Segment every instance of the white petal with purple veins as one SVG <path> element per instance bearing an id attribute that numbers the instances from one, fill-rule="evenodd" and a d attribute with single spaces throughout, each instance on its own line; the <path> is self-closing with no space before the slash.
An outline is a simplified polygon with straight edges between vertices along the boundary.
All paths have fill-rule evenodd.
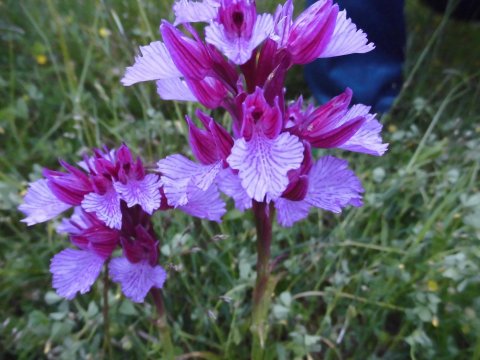
<path id="1" fill-rule="evenodd" d="M 131 263 L 124 257 L 111 259 L 109 266 L 109 271 L 113 281 L 120 283 L 122 290 L 126 297 L 135 302 L 139 303 L 143 302 L 148 293 L 152 287 L 162 288 L 167 276 L 166 271 L 160 266 L 152 266 L 146 261 L 135 263 Z"/>
<path id="2" fill-rule="evenodd" d="M 373 43 L 368 43 L 367 35 L 360 29 L 357 29 L 356 25 L 348 18 L 345 10 L 338 12 L 335 28 L 333 35 L 329 43 L 323 52 L 321 53 L 320 58 L 325 58 L 346 55 L 356 53 L 365 53 L 373 50 L 375 47 Z"/>
<path id="3" fill-rule="evenodd" d="M 243 211 L 252 207 L 252 199 L 248 195 L 243 187 L 242 187 L 240 178 L 229 168 L 228 168 L 221 171 L 218 176 L 217 181 L 218 186 L 221 191 L 234 200 L 235 206 L 238 210 Z"/>
<path id="4" fill-rule="evenodd" d="M 173 6 L 173 10 L 176 17 L 174 24 L 175 26 L 182 23 L 199 22 L 208 22 L 213 19 L 217 16 L 218 9 L 220 5 L 219 1 L 213 0 L 194 1 L 184 0 L 177 0 Z"/>
<path id="5" fill-rule="evenodd" d="M 146 213 L 151 214 L 160 207 L 161 200 L 159 175 L 147 174 L 143 180 L 137 180 L 129 179 L 126 184 L 119 182 L 114 183 L 114 188 L 120 195 L 122 199 L 126 202 L 128 207 L 131 207 L 139 204 Z"/>
<path id="6" fill-rule="evenodd" d="M 155 41 L 146 46 L 141 46 L 140 49 L 141 54 L 135 57 L 135 62 L 133 66 L 127 68 L 124 76 L 121 81 L 124 86 L 129 86 L 139 82 L 176 78 L 183 76 L 174 64 L 170 55 L 164 44 L 160 41 Z"/>
<path id="7" fill-rule="evenodd" d="M 359 116 L 365 116 L 366 120 L 357 132 L 345 143 L 338 148 L 346 150 L 368 154 L 376 156 L 381 156 L 388 150 L 388 144 L 382 142 L 381 134 L 382 126 L 375 118 L 375 115 L 369 113 L 370 107 L 360 104 L 352 107 L 342 120 L 343 123 Z"/>
<path id="8" fill-rule="evenodd" d="M 290 227 L 296 222 L 302 220 L 307 217 L 311 206 L 307 202 L 303 200 L 299 201 L 292 201 L 288 199 L 282 198 L 278 198 L 275 202 L 275 207 L 277 211 L 277 219 L 279 224 L 285 227 Z"/>
<path id="9" fill-rule="evenodd" d="M 200 190 L 197 186 L 190 185 L 188 189 L 188 202 L 186 205 L 178 207 L 179 209 L 192 216 L 193 216 L 212 221 L 220 222 L 222 217 L 226 211 L 226 203 L 221 199 L 219 191 L 215 185 L 210 186 L 206 191 Z"/>
<path id="10" fill-rule="evenodd" d="M 104 194 L 102 195 L 95 193 L 90 193 L 85 196 L 81 205 L 84 210 L 88 212 L 92 212 L 109 227 L 115 229 L 120 229 L 122 224 L 122 216 L 120 206 L 120 197 L 113 187 Z"/>
<path id="11" fill-rule="evenodd" d="M 70 208 L 72 206 L 57 199 L 48 186 L 46 179 L 40 179 L 29 184 L 29 188 L 25 196 L 23 203 L 19 206 L 19 210 L 24 213 L 27 217 L 21 221 L 26 223 L 29 226 L 49 220 L 55 217 Z"/>
<path id="12" fill-rule="evenodd" d="M 224 54 L 228 58 L 237 65 L 241 65 L 247 62 L 250 58 L 254 49 L 273 33 L 274 26 L 273 17 L 269 14 L 263 14 L 257 16 L 256 22 L 252 31 L 251 38 L 246 38 L 242 36 L 237 36 L 227 33 L 224 26 L 214 21 L 210 22 L 209 26 L 205 28 L 206 42 L 212 44 Z"/>
<path id="13" fill-rule="evenodd" d="M 157 86 L 157 92 L 160 97 L 164 100 L 189 101 L 197 102 L 197 99 L 188 86 L 184 80 L 180 78 L 172 78 L 170 79 L 159 80 L 156 82 Z"/>
<path id="14" fill-rule="evenodd" d="M 267 194 L 267 200 L 278 198 L 286 188 L 289 181 L 287 175 L 288 171 L 299 168 L 303 159 L 303 155 L 304 147 L 297 137 L 288 133 L 283 133 L 274 139 L 269 139 L 261 135 L 255 134 L 248 143 L 244 138 L 237 139 L 232 149 L 231 155 L 226 159 L 233 169 L 239 170 L 239 175 L 243 187 L 251 198 L 260 202 L 265 200 Z"/>
<path id="15" fill-rule="evenodd" d="M 89 291 L 91 287 L 97 278 L 103 266 L 105 259 L 91 251 L 82 250 L 66 249 L 54 256 L 51 261 L 50 271 L 53 275 L 53 285 L 58 295 L 70 300 L 74 298 L 78 292 L 84 294 Z"/>
<path id="16" fill-rule="evenodd" d="M 361 206 L 362 193 L 364 191 L 360 181 L 353 172 L 348 167 L 348 162 L 331 156 L 326 156 L 319 159 L 313 166 L 309 173 L 309 187 L 305 201 L 313 206 L 337 213 L 341 212 L 343 207 L 348 205 L 357 206 Z"/>
<path id="17" fill-rule="evenodd" d="M 175 154 L 163 159 L 158 162 L 158 171 L 162 173 L 161 180 L 163 184 L 166 197 L 170 206 L 180 206 L 184 205 L 189 201 L 187 191 L 190 185 L 194 185 L 205 192 L 214 182 L 217 175 L 221 168 L 221 161 L 208 165 L 198 164 L 179 154 Z"/>

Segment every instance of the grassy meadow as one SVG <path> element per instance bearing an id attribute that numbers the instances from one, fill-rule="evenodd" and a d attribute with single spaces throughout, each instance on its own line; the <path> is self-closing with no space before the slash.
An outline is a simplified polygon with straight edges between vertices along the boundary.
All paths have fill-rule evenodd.
<path id="1" fill-rule="evenodd" d="M 307 220 L 289 229 L 274 227 L 273 256 L 281 258 L 276 271 L 285 274 L 277 287 L 270 318 L 269 359 L 480 359 L 480 24 L 456 22 L 434 13 L 414 0 L 407 0 L 408 40 L 404 88 L 391 112 L 382 116 L 385 141 L 390 143 L 390 151 L 382 158 L 336 152 L 338 156 L 349 160 L 365 186 L 365 206 L 336 215 L 316 210 Z M 105 144 L 114 148 L 124 141 L 151 164 L 173 152 L 189 153 L 183 116 L 194 112 L 194 105 L 161 101 L 157 96 L 153 82 L 125 88 L 119 82 L 126 66 L 131 65 L 137 47 L 159 38 L 158 27 L 161 18 L 172 19 L 169 1 L 127 0 L 0 0 L 0 359 L 96 359 L 101 358 L 160 359 L 161 346 L 152 303 L 134 304 L 123 297 L 115 284 L 108 291 L 111 345 L 107 345 L 103 320 L 103 283 L 99 280 L 90 292 L 69 302 L 58 297 L 51 288 L 50 258 L 68 245 L 68 240 L 56 233 L 54 222 L 29 228 L 18 221 L 23 217 L 17 210 L 28 181 L 40 178 L 42 167 L 58 168 L 58 157 L 74 163 L 87 149 Z M 251 215 L 230 210 L 221 224 L 194 220 L 176 211 L 156 214 L 156 228 L 161 240 L 161 262 L 170 272 L 164 293 L 178 359 L 248 359 L 250 302 L 255 278 L 255 230 Z M 289 94 L 305 91 L 300 68 L 290 83 Z M 260 6 L 272 8 L 277 2 L 267 0 Z"/>

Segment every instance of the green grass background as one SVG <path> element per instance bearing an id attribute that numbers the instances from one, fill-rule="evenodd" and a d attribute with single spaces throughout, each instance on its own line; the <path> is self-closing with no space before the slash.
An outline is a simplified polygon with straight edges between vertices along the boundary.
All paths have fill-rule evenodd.
<path id="1" fill-rule="evenodd" d="M 478 174 L 480 159 L 480 24 L 454 22 L 435 14 L 414 0 L 406 1 L 409 36 L 405 72 L 406 84 L 393 110 L 382 118 L 390 150 L 382 159 L 335 152 L 350 161 L 366 187 L 365 206 L 336 215 L 318 211 L 292 229 L 274 228 L 273 255 L 283 257 L 277 271 L 285 274 L 276 291 L 270 318 L 269 359 L 480 359 L 480 200 Z M 137 46 L 159 38 L 157 29 L 161 18 L 172 18 L 169 1 L 125 0 L 0 0 L 0 359 L 34 359 L 161 358 L 161 346 L 151 303 L 136 306 L 125 299 L 115 285 L 109 289 L 111 347 L 105 347 L 102 313 L 102 284 L 99 280 L 91 292 L 68 303 L 52 293 L 48 259 L 68 245 L 68 240 L 56 234 L 52 223 L 27 229 L 16 209 L 29 181 L 39 178 L 43 166 L 57 168 L 57 157 L 74 163 L 86 149 L 104 144 L 116 146 L 124 141 L 151 163 L 172 152 L 189 153 L 183 116 L 195 110 L 191 105 L 161 101 L 156 95 L 154 83 L 125 88 L 118 83 L 126 67 L 132 63 Z M 164 293 L 178 358 L 248 359 L 250 302 L 255 271 L 255 234 L 251 216 L 230 211 L 221 225 L 191 219 L 179 213 L 161 213 L 155 219 L 162 246 L 161 263 L 170 270 Z M 306 91 L 299 68 L 290 79 L 289 94 Z M 275 2 L 266 0 L 260 7 L 271 8 Z"/>

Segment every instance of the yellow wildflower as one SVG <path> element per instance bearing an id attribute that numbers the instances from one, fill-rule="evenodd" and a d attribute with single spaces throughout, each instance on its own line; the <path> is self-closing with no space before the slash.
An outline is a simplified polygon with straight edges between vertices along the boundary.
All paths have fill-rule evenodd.
<path id="1" fill-rule="evenodd" d="M 48 61 L 48 60 L 47 56 L 43 54 L 40 54 L 35 56 L 36 62 L 40 65 L 45 65 Z"/>
<path id="2" fill-rule="evenodd" d="M 111 36 L 111 31 L 108 29 L 103 27 L 99 29 L 99 35 L 104 38 L 106 38 L 110 36 Z"/>

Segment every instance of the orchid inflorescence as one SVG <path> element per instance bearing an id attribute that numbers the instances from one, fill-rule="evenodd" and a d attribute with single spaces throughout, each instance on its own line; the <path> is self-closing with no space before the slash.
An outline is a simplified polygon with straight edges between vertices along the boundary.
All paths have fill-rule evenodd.
<path id="1" fill-rule="evenodd" d="M 19 209 L 27 215 L 23 221 L 30 225 L 47 221 L 73 207 L 72 217 L 63 220 L 57 227 L 57 232 L 69 235 L 71 241 L 78 249 L 65 249 L 53 257 L 50 268 L 53 275 L 53 285 L 59 295 L 72 300 L 78 292 L 83 293 L 89 291 L 99 274 L 105 262 L 109 261 L 109 272 L 114 281 L 120 283 L 124 294 L 134 302 L 142 302 L 152 287 L 161 288 L 166 278 L 166 271 L 158 265 L 158 241 L 154 232 L 151 219 L 153 212 L 170 209 L 158 174 L 147 172 L 139 158 L 134 160 L 128 146 L 122 145 L 118 150 L 96 149 L 91 157 L 86 156 L 76 166 L 60 161 L 66 172 L 55 171 L 47 169 L 43 171 L 44 178 L 31 183 L 23 203 Z M 224 205 L 217 192 L 207 191 L 193 192 L 189 203 L 179 207 L 183 211 L 198 217 L 217 221 L 225 211 Z M 111 258 L 118 245 L 122 248 L 123 256 Z"/>
<path id="2" fill-rule="evenodd" d="M 158 95 L 164 100 L 195 101 L 210 109 L 224 108 L 231 116 L 231 134 L 215 120 L 200 110 L 195 112 L 204 129 L 200 128 L 187 116 L 190 144 L 197 163 L 181 155 L 172 155 L 160 161 L 158 166 L 170 206 L 179 206 L 190 197 L 189 190 L 196 188 L 205 189 L 213 185 L 234 199 L 237 209 L 244 210 L 252 207 L 252 201 L 273 203 L 278 213 L 278 223 L 287 227 L 307 216 L 311 206 L 337 212 L 347 205 L 360 206 L 363 189 L 360 182 L 344 161 L 329 155 L 314 161 L 311 148 L 335 148 L 381 156 L 388 149 L 379 136 L 382 127 L 366 105 L 355 105 L 349 108 L 352 97 L 350 88 L 321 107 L 304 106 L 302 97 L 290 104 L 285 100 L 286 90 L 284 86 L 286 74 L 293 65 L 308 63 L 318 58 L 367 52 L 375 48 L 366 37 L 331 0 L 322 0 L 315 3 L 293 20 L 293 4 L 291 0 L 278 7 L 274 15 L 257 13 L 255 0 L 206 0 L 202 2 L 179 0 L 173 6 L 176 17 L 174 25 L 164 20 L 159 28 L 164 40 L 141 47 L 141 53 L 127 70 L 121 82 L 127 86 L 143 81 L 156 80 Z M 193 26 L 193 22 L 205 22 L 205 42 Z M 180 31 L 175 25 L 183 24 L 184 32 Z"/>
<path id="3" fill-rule="evenodd" d="M 209 110 L 225 109 L 232 121 L 224 126 L 200 108 L 195 111 L 196 118 L 186 117 L 189 133 L 189 141 L 195 161 L 179 154 L 170 155 L 159 161 L 154 171 L 146 171 L 140 159 L 134 160 L 127 146 L 123 145 L 117 150 L 97 149 L 76 166 L 60 161 L 66 172 L 45 170 L 43 179 L 32 182 L 20 210 L 28 216 L 23 221 L 30 225 L 49 220 L 73 207 L 73 215 L 58 226 L 58 231 L 69 235 L 72 243 L 80 250 L 69 249 L 62 251 L 52 259 L 53 284 L 59 295 L 69 299 L 90 289 L 106 260 L 113 280 L 120 283 L 124 294 L 134 301 L 141 302 L 152 287 L 162 288 L 167 273 L 158 264 L 158 241 L 153 230 L 151 216 L 155 211 L 174 209 L 208 220 L 219 221 L 226 211 L 225 199 L 220 193 L 232 198 L 239 211 L 260 207 L 269 213 L 276 209 L 278 224 L 288 227 L 307 217 L 312 207 L 339 213 L 346 206 L 362 206 L 363 187 L 347 162 L 330 155 L 314 159 L 312 149 L 338 149 L 381 156 L 387 149 L 380 136 L 382 127 L 368 106 L 359 104 L 351 106 L 352 91 L 348 89 L 319 108 L 305 102 L 301 96 L 291 103 L 286 100 L 285 80 L 287 72 L 295 65 L 304 65 L 317 59 L 372 51 L 374 47 L 367 38 L 332 0 L 319 0 L 295 18 L 292 0 L 278 6 L 274 14 L 257 14 L 255 0 L 209 0 L 199 1 L 177 0 L 173 7 L 175 22 L 162 21 L 160 28 L 162 39 L 141 47 L 133 65 L 127 68 L 121 83 L 126 86 L 145 81 L 156 81 L 157 93 L 164 100 L 198 102 Z M 122 248 L 123 256 L 111 257 L 117 245 Z M 201 23 L 205 23 L 202 37 Z"/>

